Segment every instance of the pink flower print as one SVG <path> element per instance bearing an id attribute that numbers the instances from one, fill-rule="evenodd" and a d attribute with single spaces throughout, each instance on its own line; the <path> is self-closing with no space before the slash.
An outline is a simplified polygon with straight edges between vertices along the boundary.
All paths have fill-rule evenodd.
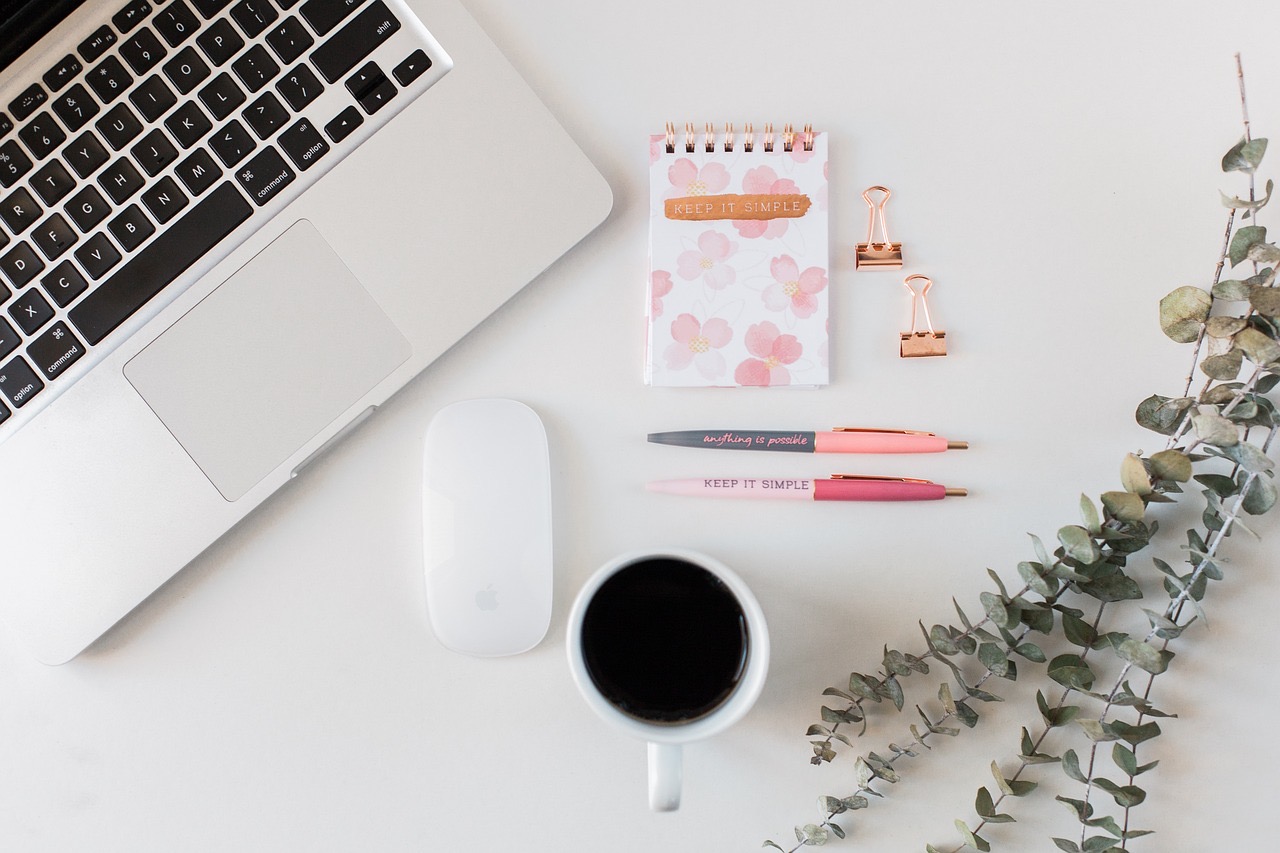
<path id="1" fill-rule="evenodd" d="M 650 292 L 651 301 L 650 312 L 650 318 L 656 318 L 661 317 L 663 312 L 662 298 L 673 290 L 673 283 L 669 272 L 661 270 L 656 270 L 651 273 Z"/>
<path id="2" fill-rule="evenodd" d="M 801 273 L 795 260 L 787 254 L 771 259 L 770 267 L 775 283 L 766 288 L 762 295 L 767 308 L 774 311 L 790 311 L 797 319 L 804 319 L 812 315 L 818 308 L 817 294 L 826 289 L 828 281 L 826 273 L 821 267 L 810 267 Z"/>
<path id="3" fill-rule="evenodd" d="M 665 146 L 665 134 L 651 134 L 649 145 L 649 162 L 651 166 L 659 159 Z"/>
<path id="4" fill-rule="evenodd" d="M 718 162 L 707 163 L 700 170 L 693 161 L 687 158 L 680 158 L 668 169 L 668 176 L 673 188 L 667 192 L 667 197 L 682 197 L 711 195 L 719 193 L 729 186 L 730 176 L 724 165 Z"/>
<path id="5" fill-rule="evenodd" d="M 692 363 L 705 378 L 713 380 L 723 375 L 726 369 L 725 357 L 717 350 L 728 344 L 734 335 L 728 323 L 720 318 L 713 318 L 702 324 L 691 314 L 686 313 L 678 316 L 671 324 L 671 334 L 674 341 L 665 351 L 666 366 L 673 370 L 683 370 Z"/>
<path id="6" fill-rule="evenodd" d="M 800 194 L 797 185 L 790 179 L 779 179 L 774 169 L 768 166 L 762 166 L 748 170 L 743 179 L 743 192 L 747 194 Z M 733 220 L 732 224 L 743 238 L 755 238 L 759 237 L 774 238 L 780 237 L 786 232 L 789 222 L 785 217 L 771 220 Z"/>
<path id="7" fill-rule="evenodd" d="M 815 153 L 814 149 L 805 150 L 805 133 L 801 130 L 797 130 L 794 136 L 792 150 L 786 153 L 797 163 L 805 163 L 813 157 Z"/>
<path id="8" fill-rule="evenodd" d="M 744 342 L 748 351 L 757 358 L 747 358 L 737 366 L 734 376 L 738 385 L 753 386 L 790 385 L 790 374 L 784 365 L 793 363 L 802 355 L 803 348 L 794 335 L 781 334 L 777 326 L 770 321 L 752 325 L 747 331 Z"/>
<path id="9" fill-rule="evenodd" d="M 817 203 L 820 210 L 828 210 L 829 204 L 829 180 L 828 171 L 829 161 L 825 161 L 823 167 L 823 177 L 825 182 L 817 192 Z"/>
<path id="10" fill-rule="evenodd" d="M 730 240 L 724 235 L 710 229 L 700 235 L 697 242 L 699 249 L 682 252 L 677 259 L 677 273 L 686 280 L 693 280 L 702 277 L 707 286 L 715 290 L 721 290 L 736 281 L 736 270 L 724 263 L 737 252 L 738 244 Z"/>

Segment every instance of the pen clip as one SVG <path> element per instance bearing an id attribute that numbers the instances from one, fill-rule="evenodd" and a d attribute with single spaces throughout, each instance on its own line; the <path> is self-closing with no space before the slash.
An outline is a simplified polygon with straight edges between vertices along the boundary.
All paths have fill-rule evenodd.
<path id="1" fill-rule="evenodd" d="M 935 433 L 915 430 L 893 429 L 864 428 L 860 427 L 833 427 L 832 432 L 852 432 L 886 434 L 918 435 L 929 436 L 935 436 Z"/>
<path id="2" fill-rule="evenodd" d="M 930 484 L 932 481 L 926 479 L 888 476 L 870 475 L 846 474 L 832 473 L 829 479 L 838 480 L 883 481 L 894 482 L 901 482 Z"/>

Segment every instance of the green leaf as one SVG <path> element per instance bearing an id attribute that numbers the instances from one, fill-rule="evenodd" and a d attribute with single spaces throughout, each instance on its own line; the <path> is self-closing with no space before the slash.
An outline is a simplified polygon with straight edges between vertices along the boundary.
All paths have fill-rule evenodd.
<path id="1" fill-rule="evenodd" d="M 1265 241 L 1267 228 L 1259 226 L 1245 226 L 1236 230 L 1229 245 L 1228 255 L 1232 268 L 1246 259 L 1249 249 L 1256 243 Z"/>
<path id="2" fill-rule="evenodd" d="M 1120 735 L 1114 730 L 1115 723 L 1108 723 L 1095 719 L 1078 719 L 1074 721 L 1079 725 L 1089 739 L 1095 742 L 1115 741 Z"/>
<path id="3" fill-rule="evenodd" d="M 841 839 L 845 839 L 846 834 L 842 827 L 835 823 L 828 822 L 827 826 L 833 835 Z"/>
<path id="4" fill-rule="evenodd" d="M 849 679 L 849 689 L 853 693 L 864 699 L 869 699 L 878 703 L 881 701 L 881 697 L 875 687 L 872 680 L 869 680 L 868 677 L 858 673 L 851 673 Z"/>
<path id="5" fill-rule="evenodd" d="M 984 839 L 972 832 L 963 820 L 956 819 L 955 824 L 956 828 L 964 838 L 966 843 L 971 847 L 983 853 L 988 853 L 991 849 L 990 844 Z"/>
<path id="6" fill-rule="evenodd" d="M 1258 313 L 1268 317 L 1280 317 L 1280 289 L 1272 287 L 1255 287 L 1250 292 L 1248 298 L 1251 305 Z"/>
<path id="7" fill-rule="evenodd" d="M 1069 613 L 1063 613 L 1062 618 L 1064 633 L 1069 642 L 1076 646 L 1091 647 L 1097 638 L 1096 631 L 1089 624 L 1079 617 Z"/>
<path id="8" fill-rule="evenodd" d="M 1122 461 L 1120 474 L 1122 486 L 1126 491 L 1140 495 L 1146 495 L 1151 493 L 1153 489 L 1150 477 L 1141 459 L 1133 454 L 1127 454 Z"/>
<path id="9" fill-rule="evenodd" d="M 1234 343 L 1254 364 L 1265 365 L 1280 360 L 1280 344 L 1256 328 L 1250 327 L 1238 333 L 1234 339 Z"/>
<path id="10" fill-rule="evenodd" d="M 1115 847 L 1114 839 L 1104 836 L 1093 836 L 1086 839 L 1082 849 L 1083 853 L 1102 853 Z"/>
<path id="11" fill-rule="evenodd" d="M 1002 648 L 994 643 L 982 643 L 978 649 L 978 658 L 989 671 L 996 676 L 1003 677 L 1008 673 L 1009 665 L 1008 657 Z"/>
<path id="12" fill-rule="evenodd" d="M 1109 602 L 1127 600 L 1136 600 L 1142 598 L 1142 591 L 1135 581 L 1123 574 L 1115 574 L 1096 578 L 1081 587 L 1083 592 L 1100 601 Z"/>
<path id="13" fill-rule="evenodd" d="M 771 840 L 766 840 L 762 845 L 762 847 L 776 849 L 780 851 L 786 851 L 781 846 Z"/>
<path id="14" fill-rule="evenodd" d="M 1166 650 L 1161 650 L 1149 644 L 1131 637 L 1122 641 L 1115 649 L 1118 656 L 1127 661 L 1152 674 L 1160 674 L 1167 670 L 1168 665 L 1174 654 Z"/>
<path id="15" fill-rule="evenodd" d="M 1159 304 L 1159 318 L 1162 331 L 1173 340 L 1179 343 L 1193 343 L 1199 336 L 1202 327 L 1209 315 L 1212 304 L 1212 296 L 1203 289 L 1188 285 L 1177 288 L 1162 299 Z M 1247 252 L 1247 246 L 1243 251 Z"/>
<path id="16" fill-rule="evenodd" d="M 1122 491 L 1108 491 L 1101 494 L 1101 500 L 1105 509 L 1116 519 L 1124 522 L 1135 523 L 1143 519 L 1145 512 L 1145 505 L 1140 496 L 1134 493 Z"/>
<path id="17" fill-rule="evenodd" d="M 1019 575 L 1030 588 L 1041 596 L 1048 597 L 1057 591 L 1059 585 L 1056 579 L 1045 576 L 1042 572 L 1043 564 L 1024 561 L 1018 563 L 1017 568 Z"/>
<path id="18" fill-rule="evenodd" d="M 1218 381 L 1231 381 L 1237 378 L 1243 364 L 1244 352 L 1237 348 L 1233 348 L 1227 352 L 1206 357 L 1200 364 L 1200 370 L 1207 376 Z"/>
<path id="19" fill-rule="evenodd" d="M 1075 842 L 1067 839 L 1059 838 L 1056 837 L 1051 839 L 1059 849 L 1068 853 L 1081 853 L 1080 849 Z"/>
<path id="20" fill-rule="evenodd" d="M 1245 199 L 1238 196 L 1229 196 L 1225 193 L 1220 192 L 1220 197 L 1223 205 L 1229 209 L 1246 210 L 1244 218 L 1248 217 L 1250 213 L 1255 213 L 1269 203 L 1274 186 L 1273 180 L 1268 180 L 1265 186 L 1265 195 L 1259 199 Z"/>
<path id="21" fill-rule="evenodd" d="M 1160 395 L 1152 395 L 1141 402 L 1135 412 L 1135 419 L 1140 426 L 1164 435 L 1171 435 L 1177 428 L 1187 410 L 1194 404 L 1194 400 L 1186 397 L 1178 398 L 1167 398 Z"/>
<path id="22" fill-rule="evenodd" d="M 1057 656 L 1048 663 L 1047 670 L 1048 676 L 1057 683 L 1069 688 L 1083 690 L 1090 690 L 1095 682 L 1095 675 L 1082 658 L 1074 654 L 1063 654 Z"/>
<path id="23" fill-rule="evenodd" d="M 829 832 L 825 827 L 814 824 L 808 824 L 801 827 L 799 826 L 795 828 L 797 839 L 805 846 L 822 846 L 826 844 L 829 839 Z"/>
<path id="24" fill-rule="evenodd" d="M 1265 153 L 1268 141 L 1264 138 L 1250 140 L 1242 137 L 1240 141 L 1235 145 L 1224 155 L 1221 165 L 1224 172 L 1238 171 L 1253 173 L 1259 165 Z"/>
<path id="25" fill-rule="evenodd" d="M 1248 442 L 1240 442 L 1235 445 L 1221 449 L 1222 455 L 1239 464 L 1246 472 L 1263 474 L 1271 471 L 1274 465 L 1271 459 L 1256 446 Z"/>
<path id="26" fill-rule="evenodd" d="M 1237 493 L 1237 484 L 1232 478 L 1218 474 L 1201 474 L 1194 477 L 1196 481 L 1209 488 L 1221 498 L 1227 498 Z"/>
<path id="27" fill-rule="evenodd" d="M 1119 737 L 1134 746 L 1159 735 L 1162 731 L 1157 723 L 1151 722 L 1136 726 L 1128 724 L 1122 721 L 1115 721 L 1109 725 L 1114 733 Z"/>
<path id="28" fill-rule="evenodd" d="M 1277 503 L 1277 489 L 1272 479 L 1265 475 L 1256 475 L 1245 493 L 1241 505 L 1244 511 L 1252 515 L 1259 515 L 1267 512 Z"/>
<path id="29" fill-rule="evenodd" d="M 1085 528 L 1093 535 L 1099 535 L 1101 528 L 1101 522 L 1096 507 L 1086 494 L 1081 494 L 1080 499 L 1080 510 L 1083 523 Z"/>
<path id="30" fill-rule="evenodd" d="M 1099 548 L 1087 530 L 1077 525 L 1068 525 L 1058 530 L 1058 539 L 1064 547 L 1068 556 L 1082 564 L 1091 564 L 1097 562 L 1101 556 Z"/>
<path id="31" fill-rule="evenodd" d="M 1130 777 L 1137 775 L 1138 767 L 1136 757 L 1132 750 L 1118 742 L 1114 744 L 1112 752 L 1113 761 Z"/>
<path id="32" fill-rule="evenodd" d="M 975 801 L 975 811 L 980 817 L 987 818 L 995 813 L 992 797 L 988 790 L 985 786 L 978 789 Z"/>
<path id="33" fill-rule="evenodd" d="M 1032 643 L 1022 643 L 1015 647 L 1014 651 L 1021 656 L 1036 663 L 1044 663 L 1047 659 L 1046 655 L 1040 647 Z"/>
<path id="34" fill-rule="evenodd" d="M 965 702 L 961 701 L 956 703 L 956 717 L 965 727 L 972 728 L 978 723 L 979 715 Z"/>
<path id="35" fill-rule="evenodd" d="M 1247 281 L 1233 280 L 1223 280 L 1214 285 L 1211 292 L 1215 298 L 1224 301 L 1248 301 L 1251 289 L 1251 285 Z"/>
<path id="36" fill-rule="evenodd" d="M 1080 767 L 1078 756 L 1074 750 L 1067 750 L 1062 757 L 1062 767 L 1065 773 L 1072 779 L 1083 784 L 1087 784 L 1089 780 Z"/>
<path id="37" fill-rule="evenodd" d="M 896 676 L 892 676 L 883 682 L 883 686 L 888 697 L 893 703 L 897 710 L 901 711 L 904 703 L 904 694 Z"/>
<path id="38" fill-rule="evenodd" d="M 1219 447 L 1227 447 L 1238 443 L 1239 439 L 1238 427 L 1228 419 L 1218 414 L 1212 407 L 1206 406 L 1200 408 L 1200 413 L 1192 417 L 1193 426 L 1198 437 L 1205 443 Z"/>
<path id="39" fill-rule="evenodd" d="M 1175 449 L 1170 449 L 1157 452 L 1150 457 L 1150 461 L 1152 472 L 1157 479 L 1174 481 L 1182 483 L 1190 480 L 1193 472 L 1192 463 L 1186 453 Z"/>

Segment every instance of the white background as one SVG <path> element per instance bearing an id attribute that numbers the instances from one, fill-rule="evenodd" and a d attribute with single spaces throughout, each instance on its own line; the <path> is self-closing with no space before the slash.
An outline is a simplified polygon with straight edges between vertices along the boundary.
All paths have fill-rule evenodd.
<path id="1" fill-rule="evenodd" d="M 1180 394 L 1190 354 L 1159 333 L 1155 303 L 1174 286 L 1210 280 L 1226 221 L 1217 190 L 1246 191 L 1217 162 L 1241 133 L 1233 51 L 1243 51 L 1256 135 L 1280 130 L 1280 12 L 1274 4 L 1086 3 L 645 2 L 472 0 L 467 4 L 605 174 L 617 195 L 615 213 L 599 231 L 410 386 L 350 441 L 227 537 L 77 661 L 46 669 L 0 638 L 0 846 L 14 850 L 748 851 L 818 816 L 816 794 L 852 794 L 852 753 L 813 769 L 803 731 L 818 715 L 821 688 L 876 667 L 882 646 L 920 651 L 917 622 L 952 621 L 952 594 L 974 614 L 990 566 L 1011 580 L 1034 531 L 1047 539 L 1075 518 L 1078 495 L 1116 488 L 1122 454 L 1163 444 L 1133 424 L 1134 405 L 1150 393 Z M 648 135 L 667 121 L 810 122 L 831 134 L 833 385 L 822 391 L 646 389 L 640 385 Z M 677 815 L 650 815 L 644 804 L 644 749 L 594 718 L 576 694 L 564 660 L 563 622 L 576 589 L 596 566 L 622 551 L 650 545 L 699 548 L 733 565 L 756 591 L 771 624 L 775 659 L 757 708 L 731 731 L 687 750 L 685 806 Z M 551 438 L 557 553 L 553 631 L 533 652 L 503 660 L 473 660 L 443 650 L 426 624 L 420 548 L 420 437 L 435 410 L 478 395 L 516 397 L 541 413 Z M 1208 625 L 1189 630 L 1153 698 L 1179 716 L 1141 757 L 1161 759 L 1135 823 L 1160 832 L 1133 850 L 1262 849 L 1274 843 L 1275 706 L 1276 519 L 1258 522 L 1263 545 L 1232 537 L 1227 580 L 1210 589 Z M 1036 726 L 1034 665 L 975 729 L 900 767 L 905 781 L 847 825 L 853 839 L 832 849 L 921 850 L 927 840 L 950 849 L 994 758 L 1009 769 L 1022 725 Z M 927 477 L 971 489 L 972 497 L 927 505 L 697 503 L 643 492 L 646 479 L 717 474 L 821 475 L 837 469 Z M 799 429 L 848 424 L 929 429 L 971 442 L 973 450 L 936 457 L 843 459 L 708 453 L 646 445 L 648 430 L 706 427 Z M 866 228 L 861 189 L 880 182 L 894 189 L 889 223 L 906 247 L 908 269 L 933 276 L 935 321 L 949 333 L 950 357 L 902 362 L 895 351 L 909 303 L 895 273 L 853 273 L 851 248 Z M 987 832 L 1000 850 L 1050 849 L 1049 835 L 1079 836 L 1073 817 L 1050 797 L 1080 790 L 1051 767 L 1039 796 L 1012 804 L 1019 822 Z M 860 748 L 882 750 L 915 719 L 881 712 Z M 934 677 L 909 683 L 909 702 L 930 702 Z M 1162 597 L 1145 556 L 1134 563 L 1156 602 Z"/>

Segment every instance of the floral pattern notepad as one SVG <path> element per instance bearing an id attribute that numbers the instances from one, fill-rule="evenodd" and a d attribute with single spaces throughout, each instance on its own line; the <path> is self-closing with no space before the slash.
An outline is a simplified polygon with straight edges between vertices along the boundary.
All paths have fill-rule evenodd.
<path id="1" fill-rule="evenodd" d="M 829 259 L 826 134 L 811 133 L 812 149 L 806 150 L 804 133 L 796 133 L 791 151 L 784 150 L 783 134 L 774 134 L 772 151 L 766 151 L 762 134 L 756 133 L 752 152 L 744 151 L 741 135 L 731 151 L 722 137 L 709 153 L 700 134 L 689 152 L 682 135 L 669 153 L 666 134 L 651 137 L 648 332 L 645 369 L 645 383 L 658 386 L 820 386 L 828 383 L 828 331 Z"/>

